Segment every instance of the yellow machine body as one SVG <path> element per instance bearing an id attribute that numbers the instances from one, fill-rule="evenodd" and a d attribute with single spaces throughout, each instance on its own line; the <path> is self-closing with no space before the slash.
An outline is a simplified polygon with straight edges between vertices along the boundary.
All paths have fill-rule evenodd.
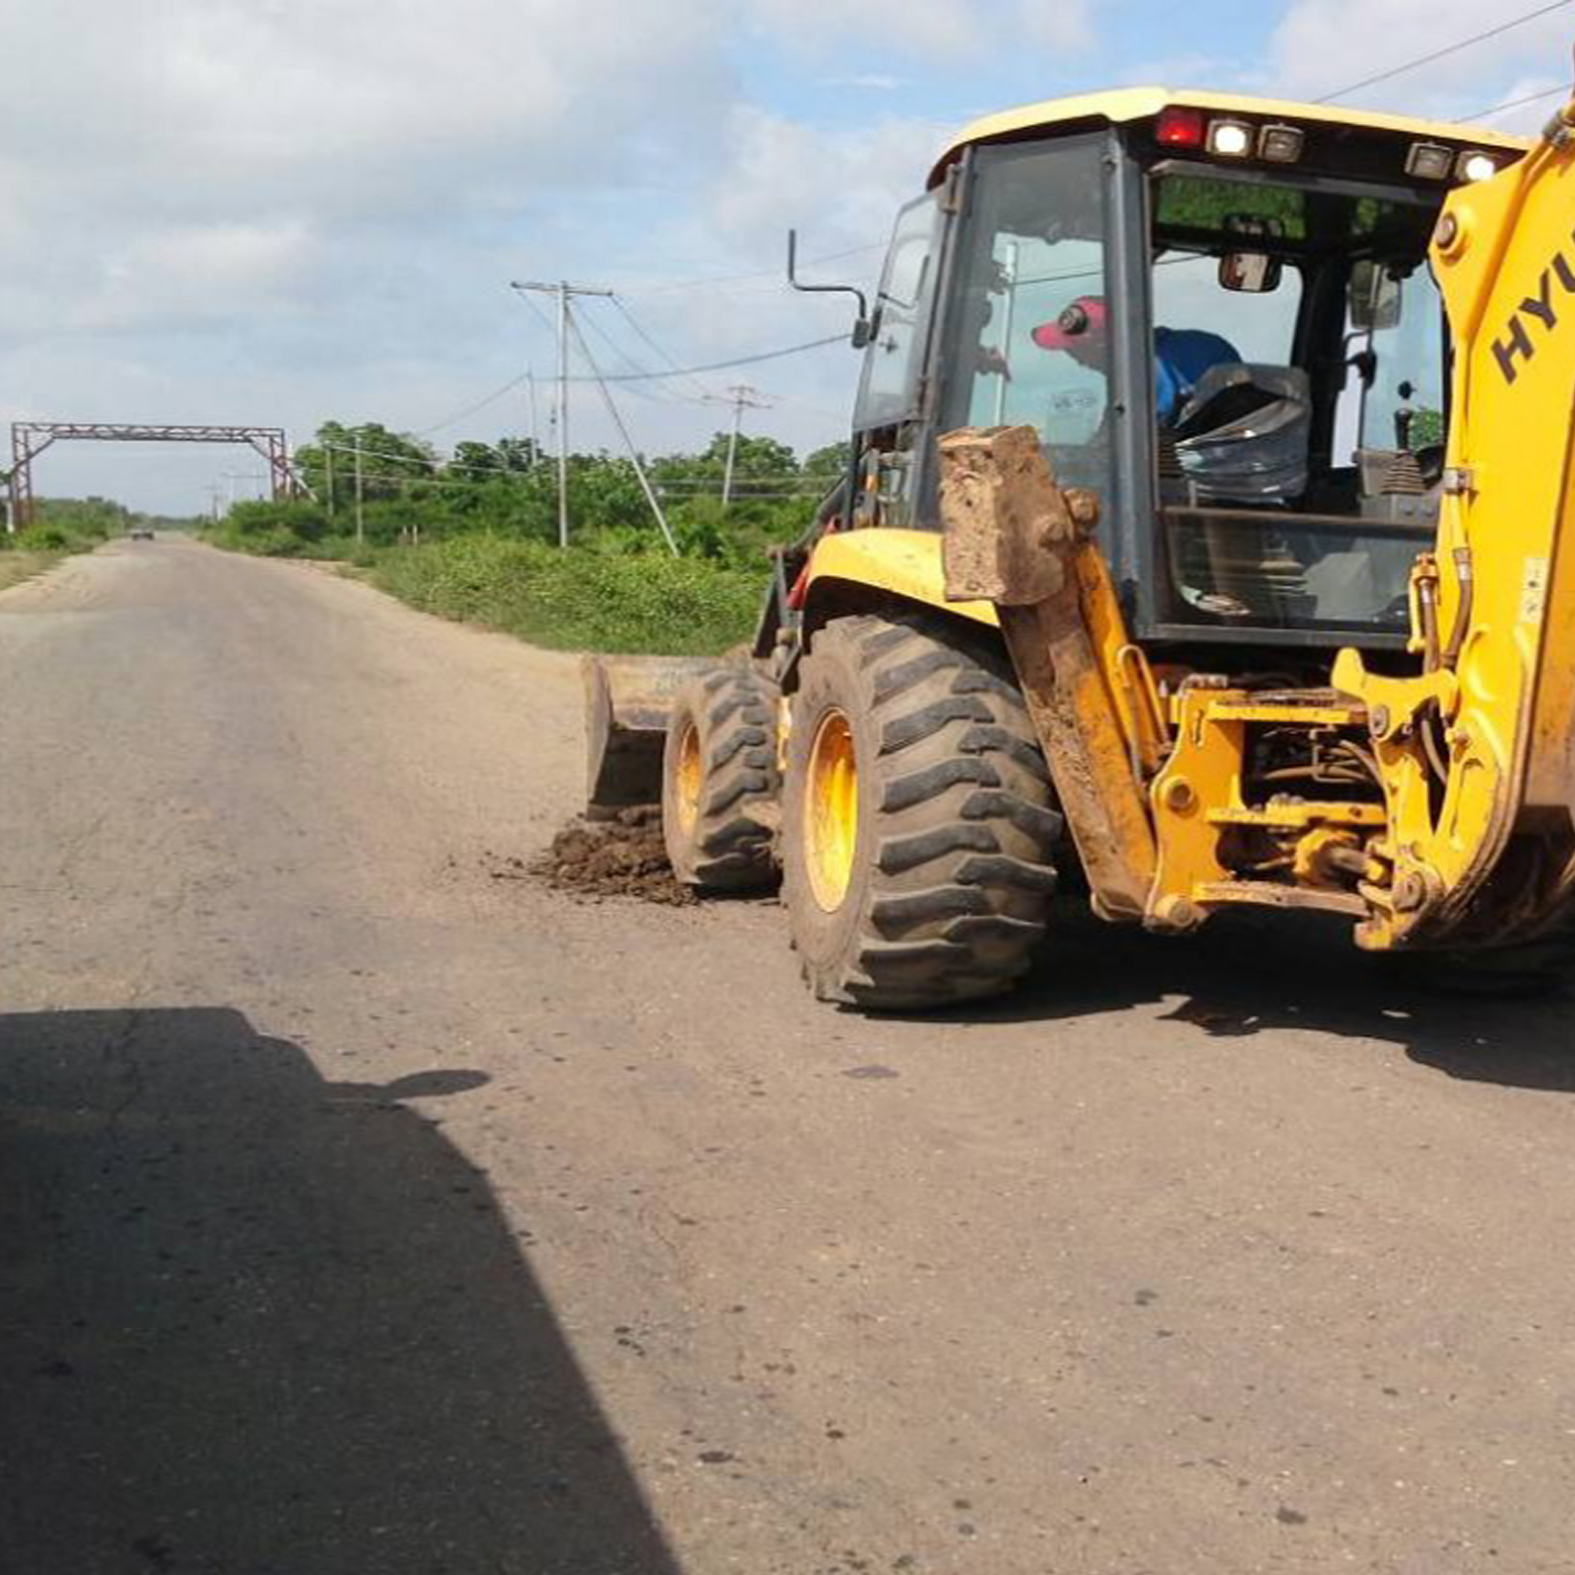
<path id="1" fill-rule="evenodd" d="M 1355 652 L 1343 652 L 1334 669 L 1334 683 L 1365 704 L 1385 787 L 1389 823 L 1373 848 L 1394 870 L 1361 937 L 1375 946 L 1458 931 L 1504 936 L 1537 931 L 1565 910 L 1575 874 L 1571 737 L 1575 724 L 1575 538 L 1571 468 L 1575 385 L 1575 248 L 1570 217 L 1575 190 L 1575 159 L 1566 137 L 1556 134 L 1498 177 L 1452 195 L 1438 227 L 1431 254 L 1456 343 L 1446 480 L 1436 548 L 1413 569 L 1413 649 L 1423 670 L 1406 679 L 1370 675 Z M 1430 802 L 1418 720 L 1434 708 L 1442 723 L 1448 775 L 1440 803 Z M 1437 606 L 1436 632 L 1419 615 L 1431 602 Z"/>
<path id="2" fill-rule="evenodd" d="M 876 526 L 828 534 L 815 547 L 807 573 L 806 620 L 871 599 L 934 608 L 1003 631 L 1033 713 L 1099 911 L 1159 930 L 1186 930 L 1225 906 L 1307 907 L 1349 914 L 1365 948 L 1496 944 L 1545 931 L 1575 902 L 1575 421 L 1575 153 L 1568 135 L 1575 105 L 1523 159 L 1447 198 L 1431 252 L 1455 347 L 1444 491 L 1435 544 L 1412 570 L 1410 658 L 1374 672 L 1356 649 L 1340 651 L 1324 686 L 1265 692 L 1205 671 L 1155 671 L 1129 634 L 1091 527 L 1095 504 L 1066 509 L 1031 428 L 966 430 L 941 439 L 941 533 Z M 1303 730 L 1367 773 L 1367 793 L 1285 794 L 1250 803 L 1243 790 L 1245 739 L 1264 725 Z M 981 549 L 1010 558 L 1012 533 L 1049 517 L 1053 524 L 1019 543 L 1021 564 L 1047 555 L 1059 566 L 1053 591 L 1008 568 L 994 582 L 976 572 Z M 1280 852 L 1258 876 L 1244 880 L 1220 855 L 1231 835 L 1265 837 Z M 1059 103 L 981 122 L 959 142 L 1015 135 L 1069 109 Z M 1153 89 L 1080 100 L 1091 118 L 1154 114 Z M 1427 124 L 1323 109 L 1321 115 L 1428 134 Z M 973 554 L 963 571 L 949 560 L 958 542 Z M 1212 97 L 1224 109 L 1259 102 Z"/>
<path id="3" fill-rule="evenodd" d="M 1365 948 L 1492 946 L 1544 933 L 1575 908 L 1575 185 L 1575 104 L 1560 112 L 1537 142 L 1418 120 L 1226 95 L 1134 88 L 1013 110 L 970 126 L 936 164 L 929 185 L 943 196 L 971 148 L 1155 119 L 1169 110 L 1290 122 L 1366 138 L 1405 137 L 1454 159 L 1492 148 L 1499 171 L 1444 198 L 1430 253 L 1453 344 L 1445 465 L 1435 537 L 1410 571 L 1408 647 L 1312 655 L 1284 687 L 1233 673 L 1229 645 L 1148 648 L 1133 638 L 1096 531 L 1101 499 L 1058 484 L 1033 426 L 966 427 L 936 436 L 941 530 L 912 529 L 912 511 L 884 513 L 879 444 L 869 451 L 868 477 L 781 584 L 782 621 L 764 624 L 754 652 L 780 685 L 778 754 L 793 726 L 793 664 L 821 627 L 838 616 L 919 608 L 999 637 L 1013 662 L 1098 912 L 1159 931 L 1185 931 L 1229 906 L 1303 907 L 1345 914 Z M 622 685 L 598 676 L 592 756 L 593 795 L 614 803 L 625 786 L 615 756 L 648 742 L 662 699 L 643 670 Z M 822 884 L 846 880 L 854 771 L 841 735 L 826 730 L 812 753 Z M 1314 767 L 1291 790 L 1265 789 L 1248 764 L 1262 730 L 1299 739 Z M 914 452 L 893 439 L 899 470 Z"/>
<path id="4" fill-rule="evenodd" d="M 1464 139 L 1461 125 L 1330 104 L 1314 104 L 1200 90 L 1177 90 L 1162 86 L 1143 85 L 1082 94 L 1026 105 L 984 116 L 966 125 L 945 150 L 932 172 L 932 180 L 939 179 L 966 148 L 993 141 L 1017 139 L 1051 127 L 1059 131 L 1082 124 L 1122 124 L 1152 119 L 1170 107 L 1183 106 L 1211 114 L 1228 115 L 1240 114 L 1336 127 L 1351 127 L 1455 144 Z M 1474 146 L 1520 152 L 1529 145 L 1526 139 L 1473 126 L 1466 133 Z"/>

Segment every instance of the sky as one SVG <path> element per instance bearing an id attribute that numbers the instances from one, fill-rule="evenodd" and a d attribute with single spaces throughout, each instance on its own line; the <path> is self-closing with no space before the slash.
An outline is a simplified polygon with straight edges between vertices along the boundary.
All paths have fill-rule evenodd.
<path id="1" fill-rule="evenodd" d="M 948 136 L 975 115 L 1063 94 L 1140 81 L 1316 98 L 1533 11 L 1536 0 L 1300 0 L 1255 5 L 1196 0 L 446 0 L 0 0 L 7 92 L 0 96 L 0 420 L 276 424 L 300 444 L 326 418 L 420 433 L 444 453 L 458 440 L 552 433 L 552 302 L 511 291 L 510 280 L 563 280 L 618 292 L 579 303 L 589 350 L 606 373 L 706 364 L 840 334 L 850 323 L 846 297 L 793 295 L 781 281 L 786 229 L 797 227 L 806 277 L 869 285 L 898 204 L 917 193 Z M 729 388 L 755 389 L 745 427 L 807 450 L 843 436 L 858 357 L 840 344 L 731 371 L 616 387 L 618 409 L 642 451 L 697 450 L 730 421 Z M 1342 100 L 1350 105 L 1458 119 L 1569 80 L 1575 2 Z M 187 514 L 262 490 L 259 461 L 246 449 L 61 443 L 35 465 L 41 496 L 106 495 L 151 511 Z M 574 385 L 568 424 L 574 447 L 618 449 L 621 440 L 592 383 Z M 1490 117 L 1500 130 L 1532 130 L 1557 102 L 1550 98 Z"/>

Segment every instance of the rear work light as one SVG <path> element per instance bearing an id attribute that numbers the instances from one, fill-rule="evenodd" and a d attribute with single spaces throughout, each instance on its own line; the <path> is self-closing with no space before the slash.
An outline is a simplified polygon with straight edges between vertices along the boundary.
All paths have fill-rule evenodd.
<path id="1" fill-rule="evenodd" d="M 1271 124 L 1263 127 L 1259 133 L 1257 149 L 1259 157 L 1267 162 L 1292 163 L 1300 159 L 1303 150 L 1304 134 L 1300 128 L 1285 124 Z"/>
<path id="2" fill-rule="evenodd" d="M 1466 150 L 1460 154 L 1455 166 L 1455 173 L 1459 179 L 1469 182 L 1477 182 L 1492 178 L 1498 171 L 1497 163 L 1490 154 L 1479 150 Z"/>
<path id="3" fill-rule="evenodd" d="M 1432 180 L 1442 180 L 1448 178 L 1454 166 L 1455 157 L 1454 150 L 1444 145 L 1426 142 L 1412 143 L 1408 151 L 1405 166 L 1406 173 L 1417 178 Z"/>
<path id="4" fill-rule="evenodd" d="M 1168 108 L 1161 113 L 1156 124 L 1156 139 L 1162 146 L 1198 148 L 1203 146 L 1205 137 L 1205 121 L 1201 111 L 1183 108 Z"/>
<path id="5" fill-rule="evenodd" d="M 1209 123 L 1207 147 L 1210 152 L 1221 157 L 1236 158 L 1245 157 L 1251 153 L 1254 140 L 1254 128 L 1247 123 L 1233 120 L 1219 119 Z"/>

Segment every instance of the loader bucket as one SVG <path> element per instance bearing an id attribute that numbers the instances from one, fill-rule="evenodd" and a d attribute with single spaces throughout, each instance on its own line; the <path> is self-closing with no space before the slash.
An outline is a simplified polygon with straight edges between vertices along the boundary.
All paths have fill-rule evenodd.
<path id="1" fill-rule="evenodd" d="M 585 656 L 581 665 L 585 683 L 588 754 L 588 808 L 592 813 L 661 802 L 662 762 L 666 725 L 674 694 L 685 681 L 718 667 L 714 658 Z"/>

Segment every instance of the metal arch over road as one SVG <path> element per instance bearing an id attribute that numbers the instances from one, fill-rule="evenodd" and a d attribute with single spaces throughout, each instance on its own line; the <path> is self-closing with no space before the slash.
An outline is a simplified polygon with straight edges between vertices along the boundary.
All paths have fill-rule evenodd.
<path id="1" fill-rule="evenodd" d="M 12 462 L 10 485 L 13 529 L 22 529 L 32 522 L 34 507 L 31 463 L 57 440 L 76 440 L 127 442 L 179 442 L 245 444 L 257 451 L 269 464 L 273 499 L 277 501 L 289 497 L 294 489 L 285 430 L 276 427 L 250 426 L 120 424 L 21 421 L 11 424 Z"/>

